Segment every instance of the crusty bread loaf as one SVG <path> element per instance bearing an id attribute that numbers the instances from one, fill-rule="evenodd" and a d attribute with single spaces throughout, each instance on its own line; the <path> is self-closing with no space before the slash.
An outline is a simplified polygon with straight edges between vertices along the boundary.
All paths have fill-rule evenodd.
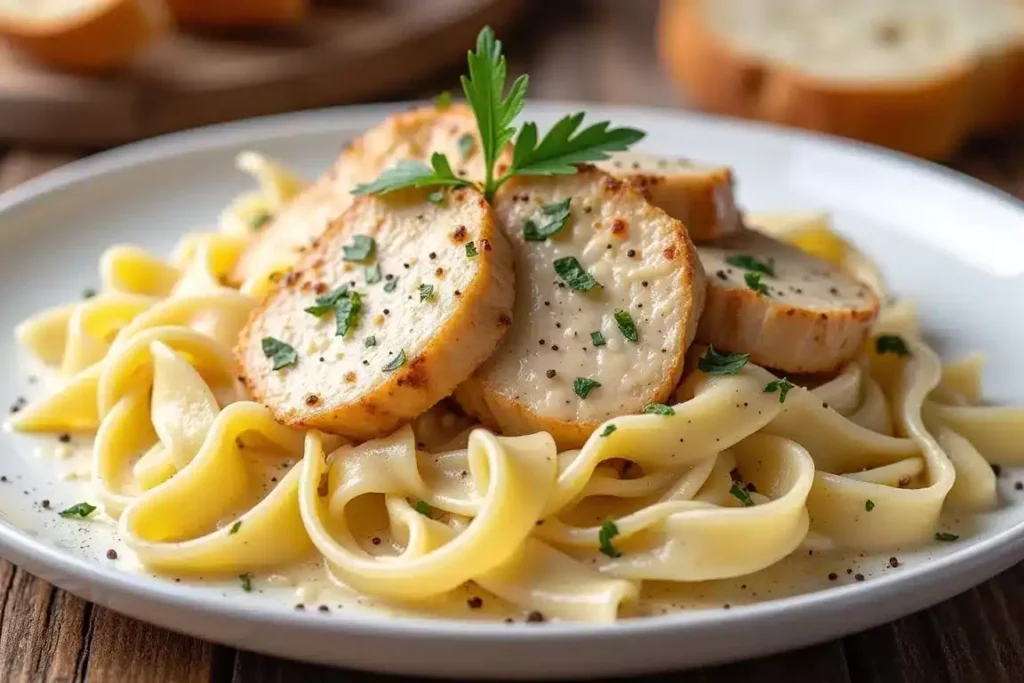
<path id="1" fill-rule="evenodd" d="M 300 22 L 308 16 L 311 0 L 167 0 L 169 6 L 176 19 L 183 23 L 189 24 L 219 26 L 264 26 L 285 25 Z"/>
<path id="2" fill-rule="evenodd" d="M 1024 6 L 1015 0 L 688 0 L 663 0 L 659 32 L 660 51 L 670 73 L 699 106 L 716 112 L 760 119 L 855 138 L 929 158 L 946 158 L 973 131 L 1001 126 L 1020 116 L 1024 82 Z"/>
<path id="3" fill-rule="evenodd" d="M 166 31 L 169 24 L 168 12 L 162 0 L 52 0 L 45 2 L 18 0 L 0 0 L 0 38 L 4 38 L 20 51 L 36 60 L 58 68 L 80 71 L 101 71 L 123 66 Z"/>

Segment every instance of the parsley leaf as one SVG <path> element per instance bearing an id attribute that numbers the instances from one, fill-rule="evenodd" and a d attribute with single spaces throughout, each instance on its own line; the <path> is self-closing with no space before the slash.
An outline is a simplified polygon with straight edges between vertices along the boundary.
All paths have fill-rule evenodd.
<path id="1" fill-rule="evenodd" d="M 467 157 L 472 152 L 474 145 L 474 140 L 472 134 L 466 133 L 461 136 L 457 141 L 457 148 L 460 155 L 463 158 Z"/>
<path id="2" fill-rule="evenodd" d="M 344 261 L 357 262 L 363 261 L 371 259 L 376 247 L 374 238 L 366 235 L 355 235 L 353 238 L 353 243 L 342 247 Z"/>
<path id="3" fill-rule="evenodd" d="M 763 393 L 773 393 L 777 391 L 779 392 L 779 403 L 784 404 L 788 393 L 795 386 L 785 378 L 781 378 L 768 383 L 765 387 Z"/>
<path id="4" fill-rule="evenodd" d="M 444 199 L 444 193 L 440 190 L 432 192 L 428 195 L 428 201 L 434 204 L 439 204 L 443 203 Z"/>
<path id="5" fill-rule="evenodd" d="M 753 271 L 774 277 L 775 275 L 774 260 L 770 260 L 766 263 L 752 256 L 746 255 L 735 255 L 725 259 L 726 263 L 742 268 L 749 271 Z"/>
<path id="6" fill-rule="evenodd" d="M 610 435 L 617 430 L 616 424 L 608 424 L 602 431 L 599 436 L 602 437 L 606 437 Z"/>
<path id="7" fill-rule="evenodd" d="M 370 336 L 365 339 L 364 344 L 366 348 L 374 347 L 378 344 L 375 336 Z"/>
<path id="8" fill-rule="evenodd" d="M 353 328 L 362 309 L 361 298 L 357 292 L 348 292 L 347 287 L 343 286 L 315 300 L 315 305 L 304 309 L 308 313 L 318 317 L 322 316 L 333 309 L 336 319 L 336 336 L 344 336 L 349 330 Z"/>
<path id="9" fill-rule="evenodd" d="M 512 164 L 501 180 L 514 175 L 544 175 L 573 174 L 577 172 L 576 164 L 598 161 L 608 159 L 610 152 L 627 150 L 630 146 L 644 137 L 644 132 L 629 128 L 619 128 L 609 129 L 610 123 L 606 121 L 597 123 L 578 131 L 584 117 L 583 111 L 564 117 L 555 124 L 539 142 L 537 124 L 530 122 L 524 124 L 516 140 Z"/>
<path id="10" fill-rule="evenodd" d="M 279 370 L 286 367 L 293 366 L 297 364 L 298 357 L 295 349 L 286 343 L 271 337 L 264 337 L 261 341 L 262 349 L 265 356 L 273 361 L 272 370 Z"/>
<path id="11" fill-rule="evenodd" d="M 398 277 L 392 277 L 391 279 L 386 281 L 384 285 L 383 290 L 387 293 L 391 293 L 395 291 L 397 285 Z"/>
<path id="12" fill-rule="evenodd" d="M 959 535 L 952 534 L 944 532 L 937 532 L 934 537 L 937 541 L 947 542 L 951 542 L 955 541 L 959 539 Z"/>
<path id="13" fill-rule="evenodd" d="M 502 51 L 502 43 L 496 39 L 493 30 L 488 26 L 479 32 L 475 51 L 467 55 L 468 76 L 461 76 L 461 83 L 467 100 L 475 115 L 484 157 L 485 176 L 484 183 L 485 195 L 488 200 L 492 199 L 497 188 L 493 176 L 495 160 L 515 134 L 513 122 L 523 109 L 529 78 L 525 74 L 516 79 L 506 95 L 507 63 Z"/>
<path id="14" fill-rule="evenodd" d="M 600 285 L 589 273 L 585 271 L 579 262 L 575 257 L 570 256 L 561 258 L 555 260 L 553 265 L 555 271 L 563 281 L 573 289 L 579 291 L 589 291 L 595 287 Z"/>
<path id="15" fill-rule="evenodd" d="M 437 94 L 433 99 L 433 104 L 437 109 L 442 110 L 449 108 L 452 103 L 452 96 L 450 91 L 446 90 Z"/>
<path id="16" fill-rule="evenodd" d="M 433 285 L 427 284 L 421 284 L 419 287 L 419 298 L 420 302 L 432 299 L 434 295 L 434 289 Z"/>
<path id="17" fill-rule="evenodd" d="M 612 521 L 608 520 L 601 525 L 598 536 L 600 547 L 600 551 L 607 556 L 613 558 L 617 558 L 622 555 L 612 544 L 611 539 L 619 535 L 619 531 L 616 524 Z"/>
<path id="18" fill-rule="evenodd" d="M 875 503 L 872 500 L 868 499 L 865 504 L 865 510 L 868 512 L 872 511 L 875 507 Z"/>
<path id="19" fill-rule="evenodd" d="M 761 272 L 747 271 L 744 274 L 744 279 L 748 287 L 749 288 L 759 294 L 768 295 L 769 293 L 768 287 L 761 282 Z"/>
<path id="20" fill-rule="evenodd" d="M 251 574 L 247 572 L 239 575 L 238 577 L 241 582 L 242 589 L 246 592 L 252 592 L 252 579 Z"/>
<path id="21" fill-rule="evenodd" d="M 675 415 L 674 409 L 670 406 L 658 403 L 654 403 L 646 405 L 643 412 L 646 414 L 653 414 L 665 416 L 670 416 Z"/>
<path id="22" fill-rule="evenodd" d="M 376 284 L 382 280 L 382 272 L 379 263 L 365 269 L 365 282 L 368 284 Z"/>
<path id="23" fill-rule="evenodd" d="M 705 353 L 698 361 L 698 369 L 702 372 L 709 374 L 720 375 L 736 375 L 749 360 L 749 354 L 727 353 L 720 353 L 715 350 L 713 346 L 709 346 Z"/>
<path id="24" fill-rule="evenodd" d="M 392 372 L 399 369 L 406 364 L 407 360 L 406 354 L 404 350 L 400 350 L 399 354 L 381 368 L 386 372 Z"/>
<path id="25" fill-rule="evenodd" d="M 749 507 L 754 506 L 754 502 L 751 498 L 747 489 L 734 482 L 729 491 L 729 493 L 738 499 L 744 507 Z"/>
<path id="26" fill-rule="evenodd" d="M 601 331 L 590 332 L 591 337 L 593 346 L 597 347 L 606 345 L 606 340 L 601 332 Z"/>
<path id="27" fill-rule="evenodd" d="M 89 517 L 97 508 L 93 505 L 87 502 L 82 502 L 67 508 L 59 512 L 59 516 L 66 518 L 76 518 L 85 519 Z"/>
<path id="28" fill-rule="evenodd" d="M 477 256 L 478 252 L 474 242 L 470 241 L 465 246 L 466 258 L 473 258 Z"/>
<path id="29" fill-rule="evenodd" d="M 238 520 L 232 524 L 229 530 L 229 536 L 237 533 L 242 525 L 242 521 Z"/>
<path id="30" fill-rule="evenodd" d="M 879 354 L 892 353 L 900 357 L 909 357 L 911 353 L 905 341 L 902 337 L 895 335 L 883 335 L 876 338 L 875 342 L 876 352 Z"/>
<path id="31" fill-rule="evenodd" d="M 592 390 L 601 386 L 601 383 L 595 380 L 587 378 L 577 377 L 574 381 L 574 393 L 582 399 L 586 399 Z"/>
<path id="32" fill-rule="evenodd" d="M 629 313 L 624 310 L 618 309 L 614 311 L 613 316 L 618 327 L 623 336 L 629 341 L 634 342 L 638 342 L 638 334 L 636 326 Z"/>
<path id="33" fill-rule="evenodd" d="M 419 513 L 429 518 L 433 517 L 432 516 L 432 510 L 429 504 L 422 500 L 418 500 L 412 507 Z"/>
<path id="34" fill-rule="evenodd" d="M 557 233 L 564 227 L 571 214 L 570 206 L 571 196 L 562 201 L 551 203 L 544 206 L 541 211 L 542 215 L 547 217 L 547 222 L 539 226 L 534 220 L 528 219 L 524 222 L 523 237 L 528 241 L 543 241 Z"/>
<path id="35" fill-rule="evenodd" d="M 82 291 L 82 297 L 85 299 L 89 299 L 97 296 L 97 291 L 92 288 L 88 288 Z"/>
<path id="36" fill-rule="evenodd" d="M 264 211 L 254 216 L 250 222 L 250 230 L 254 232 L 260 231 L 265 225 L 273 220 L 273 216 L 270 212 Z"/>
<path id="37" fill-rule="evenodd" d="M 350 192 L 354 195 L 384 194 L 401 189 L 442 186 L 459 187 L 472 186 L 472 182 L 455 175 L 446 157 L 440 153 L 434 153 L 431 158 L 431 166 L 415 160 L 403 160 L 386 170 L 374 181 L 358 185 Z"/>
<path id="38" fill-rule="evenodd" d="M 315 299 L 315 305 L 305 308 L 306 312 L 318 317 L 323 315 L 333 310 L 342 299 L 348 296 L 348 288 L 344 285 L 326 294 Z"/>

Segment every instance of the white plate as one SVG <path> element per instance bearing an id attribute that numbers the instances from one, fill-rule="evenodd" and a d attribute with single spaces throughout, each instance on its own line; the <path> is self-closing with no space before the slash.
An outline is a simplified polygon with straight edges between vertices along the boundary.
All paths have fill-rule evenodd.
<path id="1" fill-rule="evenodd" d="M 104 560 L 104 550 L 115 542 L 102 523 L 67 523 L 39 507 L 40 499 L 76 503 L 81 493 L 53 476 L 54 462 L 33 455 L 32 441 L 6 435 L 0 470 L 10 481 L 0 485 L 0 548 L 4 557 L 71 592 L 134 617 L 207 639 L 291 658 L 403 674 L 491 677 L 585 676 L 651 672 L 753 656 L 829 639 L 885 622 L 954 595 L 1024 558 L 1024 495 L 1013 492 L 1010 478 L 999 479 L 1006 505 L 977 519 L 970 536 L 940 549 L 900 554 L 905 565 L 859 583 L 733 609 L 698 610 L 604 626 L 568 624 L 514 625 L 382 617 L 343 610 L 297 612 L 284 603 L 222 583 L 199 588 L 117 569 L 127 562 Z M 923 326 L 942 353 L 953 355 L 979 348 L 989 354 L 986 394 L 997 402 L 1024 401 L 1024 277 L 1024 212 L 1018 201 L 941 168 L 863 146 L 758 125 L 673 112 L 593 106 L 588 116 L 646 129 L 645 149 L 733 164 L 739 177 L 742 203 L 749 209 L 826 209 L 834 213 L 838 227 L 881 265 L 896 293 L 919 301 Z M 282 158 L 310 176 L 329 166 L 343 140 L 380 120 L 391 108 L 369 107 L 301 113 L 220 126 L 135 144 L 63 168 L 0 196 L 0 288 L 7 293 L 0 308 L 0 354 L 8 364 L 1 391 L 9 401 L 25 389 L 10 329 L 31 312 L 81 296 L 82 289 L 97 284 L 97 258 L 106 246 L 124 240 L 167 251 L 183 231 L 210 224 L 227 201 L 250 184 L 231 166 L 237 151 L 252 147 Z M 544 126 L 576 106 L 537 106 L 528 113 Z"/>

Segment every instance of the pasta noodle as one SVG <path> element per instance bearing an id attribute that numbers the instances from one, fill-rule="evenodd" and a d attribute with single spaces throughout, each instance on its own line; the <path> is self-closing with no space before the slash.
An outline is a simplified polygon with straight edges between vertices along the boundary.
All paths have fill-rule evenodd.
<path id="1" fill-rule="evenodd" d="M 260 189 L 237 198 L 221 216 L 219 232 L 188 234 L 167 261 L 133 246 L 113 246 L 101 258 L 102 292 L 93 298 L 40 312 L 15 330 L 20 343 L 52 371 L 60 386 L 13 417 L 13 428 L 29 432 L 95 432 L 91 479 L 100 504 L 144 566 L 164 572 L 195 574 L 277 571 L 319 557 L 334 581 L 383 601 L 430 608 L 431 601 L 471 583 L 521 610 L 569 620 L 611 621 L 634 613 L 646 581 L 697 582 L 750 575 L 775 565 L 811 540 L 859 552 L 912 547 L 934 538 L 943 508 L 982 512 L 998 503 L 992 463 L 1023 464 L 1024 408 L 982 406 L 978 354 L 945 366 L 917 332 L 913 308 L 902 303 L 885 309 L 876 331 L 904 338 L 909 354 L 881 354 L 873 346 L 825 384 L 792 387 L 785 401 L 764 388 L 778 377 L 750 363 L 730 377 L 693 371 L 678 388 L 670 414 L 623 415 L 602 425 L 579 450 L 559 452 L 548 433 L 504 438 L 436 408 L 385 438 L 358 444 L 282 426 L 248 396 L 235 374 L 231 347 L 274 275 L 271 269 L 234 290 L 223 283 L 246 243 L 254 219 L 278 211 L 305 184 L 268 158 L 246 152 L 238 166 L 257 178 Z M 882 282 L 871 265 L 820 226 L 821 234 L 796 236 L 793 241 Z"/>

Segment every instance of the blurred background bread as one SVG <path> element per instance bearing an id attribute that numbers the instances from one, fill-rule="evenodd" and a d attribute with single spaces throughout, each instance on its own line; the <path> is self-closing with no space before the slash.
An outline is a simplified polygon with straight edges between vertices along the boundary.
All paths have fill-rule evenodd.
<path id="1" fill-rule="evenodd" d="M 1024 119 L 1024 3 L 1014 0 L 663 0 L 659 26 L 659 49 L 667 71 L 696 106 L 718 113 L 760 119 L 850 137 L 937 160 L 948 156 L 973 132 L 1003 128 Z"/>

